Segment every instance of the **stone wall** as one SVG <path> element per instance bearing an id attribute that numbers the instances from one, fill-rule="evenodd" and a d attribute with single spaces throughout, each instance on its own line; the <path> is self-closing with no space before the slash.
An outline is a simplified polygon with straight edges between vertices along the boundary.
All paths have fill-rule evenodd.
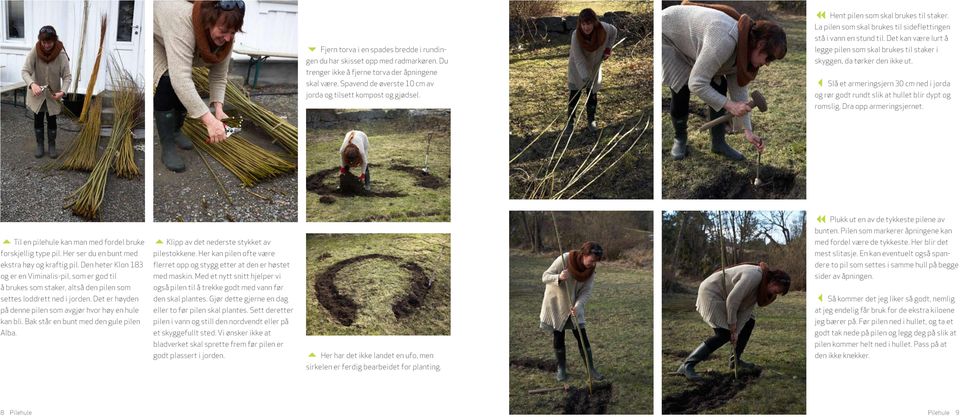
<path id="1" fill-rule="evenodd" d="M 571 16 L 555 16 L 532 18 L 521 21 L 510 21 L 510 38 L 513 40 L 520 36 L 532 34 L 543 36 L 550 36 L 569 35 L 576 27 L 578 16 L 575 15 Z M 599 20 L 620 27 L 619 22 L 625 17 L 630 15 L 630 12 L 622 11 L 616 12 L 608 12 L 601 16 Z"/>
<path id="2" fill-rule="evenodd" d="M 381 109 L 359 110 L 313 109 L 307 109 L 307 128 L 320 128 L 341 126 L 356 123 L 383 120 L 414 119 L 444 117 L 448 120 L 451 112 L 447 109 Z"/>

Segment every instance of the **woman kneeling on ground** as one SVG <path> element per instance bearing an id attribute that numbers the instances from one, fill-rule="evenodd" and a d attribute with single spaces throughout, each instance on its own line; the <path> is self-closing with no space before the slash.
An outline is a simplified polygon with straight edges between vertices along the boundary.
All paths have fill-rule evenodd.
<path id="1" fill-rule="evenodd" d="M 753 133 L 748 102 L 748 85 L 757 75 L 761 67 L 785 56 L 787 49 L 786 33 L 778 24 L 765 20 L 752 21 L 749 16 L 740 14 L 730 6 L 692 3 L 685 0 L 682 5 L 665 8 L 662 15 L 662 53 L 663 81 L 671 90 L 671 119 L 676 134 L 670 155 L 677 161 L 687 156 L 687 124 L 691 91 L 710 107 L 709 115 L 710 121 L 729 112 L 735 116 L 734 125 L 741 128 L 747 140 L 762 153 L 764 147 L 762 139 Z M 744 156 L 725 142 L 727 124 L 721 124 L 711 128 L 711 151 L 733 160 L 743 160 Z"/>
<path id="2" fill-rule="evenodd" d="M 704 280 L 699 287 L 696 308 L 704 320 L 714 330 L 714 335 L 703 342 L 690 354 L 680 366 L 677 372 L 692 381 L 698 381 L 703 379 L 694 369 L 695 365 L 707 359 L 710 355 L 728 341 L 735 346 L 735 353 L 729 357 L 729 369 L 749 369 L 757 366 L 740 360 L 755 325 L 754 307 L 770 305 L 780 295 L 786 295 L 789 289 L 791 280 L 788 274 L 780 270 L 770 270 L 764 262 L 757 264 L 743 264 L 716 271 Z"/>
<path id="3" fill-rule="evenodd" d="M 346 134 L 342 144 L 339 150 L 340 160 L 339 175 L 343 175 L 349 172 L 350 167 L 359 168 L 360 175 L 359 179 L 366 191 L 371 191 L 371 182 L 368 162 L 369 150 L 369 141 L 367 136 L 363 131 L 352 130 Z"/>
<path id="4" fill-rule="evenodd" d="M 595 267 L 603 258 L 603 250 L 599 243 L 589 241 L 582 244 L 580 249 L 561 254 L 543 274 L 542 279 L 545 289 L 540 316 L 540 328 L 553 334 L 553 345 L 557 361 L 557 370 L 556 377 L 559 382 L 567 379 L 566 352 L 564 337 L 565 329 L 570 329 L 577 341 L 581 357 L 589 364 L 592 380 L 602 380 L 603 376 L 595 368 L 591 349 L 586 330 L 585 306 L 590 298 L 595 281 Z M 570 299 L 569 285 L 573 285 L 573 300 Z"/>
<path id="5" fill-rule="evenodd" d="M 22 77 L 27 86 L 26 104 L 29 109 L 34 112 L 34 128 L 37 147 L 35 153 L 35 158 L 41 158 L 45 154 L 44 145 L 44 118 L 47 122 L 47 132 L 48 154 L 51 159 L 59 156 L 56 147 L 57 125 L 57 116 L 60 112 L 62 105 L 60 101 L 65 94 L 62 90 L 63 86 L 68 86 L 72 81 L 68 57 L 54 27 L 48 25 L 41 28 L 38 35 L 38 41 L 32 50 L 27 54 L 22 70 Z"/>
<path id="6" fill-rule="evenodd" d="M 186 168 L 184 161 L 176 152 L 176 146 L 186 150 L 193 149 L 192 141 L 181 133 L 185 117 L 201 120 L 207 129 L 208 143 L 217 143 L 226 139 L 225 125 L 220 121 L 229 117 L 223 112 L 223 106 L 231 53 L 235 34 L 242 29 L 245 5 L 243 1 L 214 1 L 156 0 L 154 4 L 154 116 L 162 149 L 162 162 L 170 171 L 183 172 Z M 193 67 L 209 67 L 209 90 L 213 113 L 203 101 L 193 82 L 192 71 Z"/>

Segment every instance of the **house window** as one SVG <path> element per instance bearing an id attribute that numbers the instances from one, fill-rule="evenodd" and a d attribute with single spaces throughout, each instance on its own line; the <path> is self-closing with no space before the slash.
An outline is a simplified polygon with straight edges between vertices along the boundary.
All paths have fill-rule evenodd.
<path id="1" fill-rule="evenodd" d="M 7 0 L 6 5 L 8 21 L 7 22 L 6 39 L 24 39 L 24 0 Z"/>
<path id="2" fill-rule="evenodd" d="M 118 23 L 117 36 L 116 40 L 120 42 L 129 42 L 132 40 L 133 32 L 133 25 L 135 6 L 135 1 L 118 1 Z"/>

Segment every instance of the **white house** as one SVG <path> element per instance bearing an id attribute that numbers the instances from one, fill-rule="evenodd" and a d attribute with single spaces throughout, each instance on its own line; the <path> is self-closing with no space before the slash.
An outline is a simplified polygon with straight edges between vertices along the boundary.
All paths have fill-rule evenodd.
<path id="1" fill-rule="evenodd" d="M 77 93 L 84 93 L 95 62 L 100 34 L 100 19 L 102 15 L 107 15 L 107 28 L 99 74 L 94 92 L 98 93 L 104 90 L 108 82 L 107 70 L 110 59 L 120 62 L 122 67 L 142 81 L 144 77 L 144 43 L 150 39 L 142 32 L 144 17 L 144 1 L 104 0 L 80 0 L 58 1 L 36 0 L 1 0 L 0 5 L 0 29 L 2 33 L 0 40 L 0 81 L 4 85 L 22 81 L 21 70 L 25 57 L 36 43 L 39 30 L 42 26 L 51 25 L 55 28 L 71 61 L 71 71 L 77 83 Z M 83 32 L 85 2 L 88 8 L 82 66 L 78 75 L 76 69 L 80 51 L 80 39 Z M 73 86 L 69 86 L 68 92 L 73 92 Z"/>
<path id="2" fill-rule="evenodd" d="M 298 27 L 297 0 L 245 0 L 244 33 L 238 33 L 235 47 L 241 47 L 263 51 L 270 51 L 296 55 L 298 48 Z M 245 55 L 234 54 L 233 59 L 248 59 Z"/>

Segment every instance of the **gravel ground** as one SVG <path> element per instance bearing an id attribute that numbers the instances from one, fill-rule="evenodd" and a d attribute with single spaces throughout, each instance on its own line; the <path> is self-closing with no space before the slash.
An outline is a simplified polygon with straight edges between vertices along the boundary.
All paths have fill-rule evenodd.
<path id="1" fill-rule="evenodd" d="M 48 156 L 36 160 L 33 155 L 36 146 L 32 115 L 29 110 L 8 104 L 2 104 L 2 133 L 0 137 L 0 222 L 62 222 L 85 221 L 85 219 L 73 215 L 69 209 L 64 209 L 64 199 L 85 183 L 90 174 L 82 172 L 53 170 L 45 171 L 40 168 L 52 161 Z M 108 177 L 106 190 L 100 213 L 100 221 L 111 222 L 144 222 L 144 182 L 142 177 L 132 180 L 119 179 L 111 172 Z M 57 149 L 62 152 L 70 146 L 79 130 L 79 126 L 61 114 L 58 118 Z M 134 139 L 135 160 L 143 173 L 144 164 L 143 141 Z M 106 137 L 101 138 L 101 152 L 107 141 Z"/>
<path id="2" fill-rule="evenodd" d="M 250 222 L 296 222 L 298 218 L 297 172 L 264 182 L 246 190 L 237 178 L 210 156 L 204 155 L 212 170 L 224 185 L 232 200 L 233 205 L 224 197 L 223 192 L 206 167 L 197 151 L 177 150 L 185 159 L 187 170 L 181 173 L 175 173 L 166 169 L 162 164 L 159 138 L 154 135 L 154 221 L 214 222 L 225 221 Z M 254 100 L 297 126 L 297 98 L 295 85 L 274 85 L 257 88 L 255 94 L 275 94 L 254 96 Z M 270 137 L 250 122 L 243 124 L 243 136 L 252 142 L 268 150 L 284 154 L 283 150 L 270 142 Z M 226 112 L 231 114 L 228 102 Z"/>

